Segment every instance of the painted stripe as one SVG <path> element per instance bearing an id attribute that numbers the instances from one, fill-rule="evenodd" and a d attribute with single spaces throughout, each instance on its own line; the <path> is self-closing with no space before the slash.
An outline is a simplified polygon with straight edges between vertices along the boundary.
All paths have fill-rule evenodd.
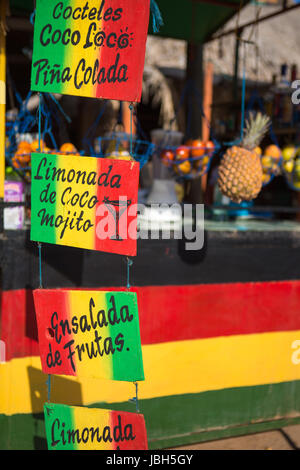
<path id="1" fill-rule="evenodd" d="M 149 448 L 156 449 L 187 444 L 254 432 L 283 427 L 288 424 L 296 424 L 300 422 L 300 381 L 282 383 L 205 392 L 204 393 L 139 400 L 139 407 L 145 418 Z M 38 414 L 18 414 L 11 416 L 0 415 L 0 449 L 22 450 L 27 449 L 47 449 L 44 416 L 42 412 Z M 110 404 L 101 402 L 93 403 L 90 407 L 95 408 L 111 409 L 131 412 L 135 411 L 135 405 L 126 401 Z"/>
<path id="2" fill-rule="evenodd" d="M 300 231 L 265 232 L 257 231 L 242 232 L 222 231 L 212 231 L 208 229 L 205 236 L 205 247 L 198 252 L 192 251 L 187 252 L 184 248 L 184 240 L 138 240 L 138 256 L 134 258 L 134 263 L 130 271 L 131 284 L 137 286 L 204 285 L 225 283 L 290 281 L 297 284 L 300 279 L 300 266 L 297 252 L 300 241 Z M 48 288 L 81 286 L 91 288 L 99 287 L 124 286 L 126 282 L 126 273 L 123 258 L 112 254 L 87 251 L 58 245 L 44 244 L 42 253 L 43 259 L 43 275 Z M 3 291 L 15 289 L 35 288 L 39 287 L 37 248 L 34 244 L 28 244 L 29 230 L 11 230 L 6 232 L 6 237 L 3 241 L 3 265 L 4 273 L 1 284 Z M 15 259 L 23 259 L 21 264 L 14 263 Z"/>
<path id="3" fill-rule="evenodd" d="M 141 337 L 142 345 L 232 335 L 252 334 L 268 332 L 300 330 L 300 281 L 284 281 L 280 282 L 171 286 L 159 286 L 133 287 L 130 291 L 137 292 L 138 298 Z M 1 338 L 6 344 L 7 361 L 15 357 L 39 355 L 35 315 L 32 294 L 30 290 L 2 291 L 2 323 Z M 124 290 L 124 288 L 115 288 L 111 287 L 104 290 Z"/>
<path id="4" fill-rule="evenodd" d="M 208 391 L 291 381 L 300 379 L 300 367 L 298 359 L 298 345 L 295 349 L 295 341 L 300 339 L 300 330 L 296 331 L 243 335 L 147 345 L 143 347 L 143 356 L 146 381 L 139 384 L 139 397 L 143 399 Z M 15 359 L 5 364 L 0 365 L 0 383 L 7 385 L 0 388 L 0 413 L 7 414 L 39 412 L 46 399 L 45 375 L 41 372 L 40 357 L 29 357 L 21 359 Z M 80 379 L 62 376 L 62 377 L 53 376 L 52 401 L 73 405 L 80 403 L 87 405 L 101 400 L 110 403 L 128 400 L 134 393 L 132 383 L 115 382 L 113 388 L 110 380 Z M 22 394 L 18 393 L 22 388 Z"/>

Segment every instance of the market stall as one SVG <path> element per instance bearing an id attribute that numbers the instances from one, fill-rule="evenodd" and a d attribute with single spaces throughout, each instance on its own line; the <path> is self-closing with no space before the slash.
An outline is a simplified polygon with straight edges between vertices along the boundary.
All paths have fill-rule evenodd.
<path id="1" fill-rule="evenodd" d="M 277 428 L 299 422 L 299 308 L 300 296 L 298 252 L 300 245 L 299 227 L 291 226 L 242 231 L 222 224 L 217 227 L 207 226 L 205 237 L 205 247 L 196 256 L 185 250 L 183 242 L 176 240 L 141 240 L 138 246 L 140 256 L 134 261 L 131 271 L 132 290 L 138 292 L 143 353 L 147 381 L 139 385 L 139 408 L 144 414 L 148 432 L 149 448 L 157 449 Z M 2 262 L 4 275 L 2 279 L 2 338 L 6 343 L 6 363 L 1 365 L 1 394 L 1 430 L 1 448 L 22 449 L 46 448 L 42 405 L 47 398 L 46 375 L 41 372 L 32 291 L 39 283 L 37 250 L 30 244 L 28 231 L 8 231 L 2 242 Z M 47 287 L 90 288 L 126 288 L 126 263 L 115 255 L 98 254 L 70 248 L 58 249 L 43 245 L 43 279 Z M 54 377 L 52 384 L 52 401 L 60 403 L 134 411 L 136 405 L 127 400 L 135 394 L 133 385 L 120 383 L 112 389 L 108 380 L 72 380 L 67 377 Z"/>
<path id="2" fill-rule="evenodd" d="M 293 160 L 293 168 L 288 174 L 296 176 L 296 147 L 285 158 L 278 144 L 276 155 L 265 151 L 271 144 L 268 140 L 257 160 L 268 156 L 265 182 L 260 165 L 254 169 L 255 176 L 250 194 L 241 191 L 236 199 L 226 178 L 218 187 L 225 199 L 216 200 L 205 207 L 204 244 L 197 250 L 187 249 L 187 242 L 194 241 L 172 229 L 169 239 L 156 236 L 137 240 L 137 256 L 128 256 L 60 245 L 42 240 L 42 245 L 32 242 L 29 210 L 23 213 L 20 227 L 6 228 L 1 235 L 1 311 L 0 324 L 1 340 L 5 346 L 5 360 L 0 363 L 0 447 L 4 449 L 43 449 L 47 447 L 43 409 L 49 395 L 49 382 L 41 367 L 33 291 L 41 287 L 48 289 L 127 291 L 138 294 L 141 340 L 146 381 L 139 383 L 138 396 L 132 383 L 115 381 L 113 388 L 109 380 L 92 377 L 79 378 L 62 375 L 53 376 L 51 384 L 51 402 L 68 405 L 133 412 L 137 410 L 145 416 L 149 449 L 159 449 L 272 429 L 300 422 L 299 381 L 299 342 L 300 270 L 299 265 L 300 229 L 295 217 L 299 211 L 297 207 L 261 205 L 252 202 L 264 185 L 273 185 L 277 177 L 274 167 Z M 200 199 L 209 195 L 209 183 L 216 157 L 230 151 L 207 126 L 212 100 L 212 70 L 208 68 L 205 75 L 195 58 L 201 57 L 201 43 L 207 40 L 239 9 L 241 2 L 188 2 L 183 16 L 182 2 L 171 2 L 161 0 L 159 4 L 165 24 L 159 33 L 163 36 L 190 40 L 188 67 L 192 80 L 201 79 L 206 90 L 205 99 L 199 98 L 195 89 L 188 87 L 185 96 L 196 96 L 191 113 L 191 135 L 160 129 L 155 138 L 127 138 L 124 129 L 132 135 L 131 109 L 112 108 L 122 129 L 113 134 L 98 135 L 96 140 L 86 139 L 92 156 L 101 159 L 112 142 L 109 156 L 129 158 L 129 146 L 134 146 L 136 158 L 143 168 L 151 158 L 158 183 L 151 196 L 161 203 L 167 187 L 177 203 L 175 183 L 186 189 L 182 202 L 193 193 Z M 16 139 L 13 125 L 7 128 L 11 140 L 6 159 L 17 176 L 22 175 L 25 186 L 31 175 L 30 154 L 40 147 L 36 134 L 36 109 L 29 113 L 27 100 L 13 123 L 29 130 L 30 139 Z M 82 151 L 69 142 L 66 148 L 56 142 L 54 113 L 65 124 L 67 115 L 56 96 L 45 98 L 41 108 L 47 144 L 45 152 L 63 158 L 78 158 Z M 140 225 L 151 231 L 151 218 L 140 217 Z M 246 104 L 239 102 L 239 124 Z M 232 165 L 223 160 L 224 174 Z M 100 122 L 106 109 L 97 113 Z M 134 122 L 137 131 L 140 123 L 137 118 Z M 199 218 L 198 229 L 204 228 Z M 293 180 L 293 192 L 298 190 Z"/>

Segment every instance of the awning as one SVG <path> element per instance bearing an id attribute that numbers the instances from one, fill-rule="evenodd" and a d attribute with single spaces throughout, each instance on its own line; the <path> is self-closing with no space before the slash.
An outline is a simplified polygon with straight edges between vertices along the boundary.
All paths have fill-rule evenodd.
<path id="1" fill-rule="evenodd" d="M 233 0 L 229 1 L 221 0 L 157 0 L 164 22 L 164 26 L 160 28 L 159 36 L 186 40 L 190 42 L 199 43 L 205 42 L 209 38 L 224 24 L 233 16 L 235 15 L 240 7 L 245 5 L 249 1 Z M 10 0 L 12 14 L 18 14 L 27 13 L 33 11 L 34 5 L 33 0 Z M 149 32 L 151 35 L 152 29 L 150 24 Z"/>

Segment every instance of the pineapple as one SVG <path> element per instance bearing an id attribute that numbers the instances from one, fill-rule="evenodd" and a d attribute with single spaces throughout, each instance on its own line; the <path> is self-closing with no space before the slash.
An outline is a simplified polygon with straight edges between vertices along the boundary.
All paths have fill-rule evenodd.
<path id="1" fill-rule="evenodd" d="M 218 183 L 221 193 L 228 197 L 234 202 L 239 203 L 243 201 L 249 201 L 255 199 L 261 190 L 263 182 L 263 173 L 260 156 L 255 150 L 268 130 L 270 123 L 269 117 L 259 112 L 255 115 L 251 113 L 246 123 L 243 140 L 239 146 L 234 146 L 227 150 L 220 164 L 218 174 Z"/>

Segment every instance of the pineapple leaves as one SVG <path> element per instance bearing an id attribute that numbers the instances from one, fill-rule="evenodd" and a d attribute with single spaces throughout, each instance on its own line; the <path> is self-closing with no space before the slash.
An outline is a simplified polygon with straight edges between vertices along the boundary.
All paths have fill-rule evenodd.
<path id="1" fill-rule="evenodd" d="M 261 142 L 268 131 L 271 123 L 270 117 L 260 112 L 254 113 L 250 112 L 245 124 L 244 135 L 242 146 L 247 149 L 252 150 Z"/>

